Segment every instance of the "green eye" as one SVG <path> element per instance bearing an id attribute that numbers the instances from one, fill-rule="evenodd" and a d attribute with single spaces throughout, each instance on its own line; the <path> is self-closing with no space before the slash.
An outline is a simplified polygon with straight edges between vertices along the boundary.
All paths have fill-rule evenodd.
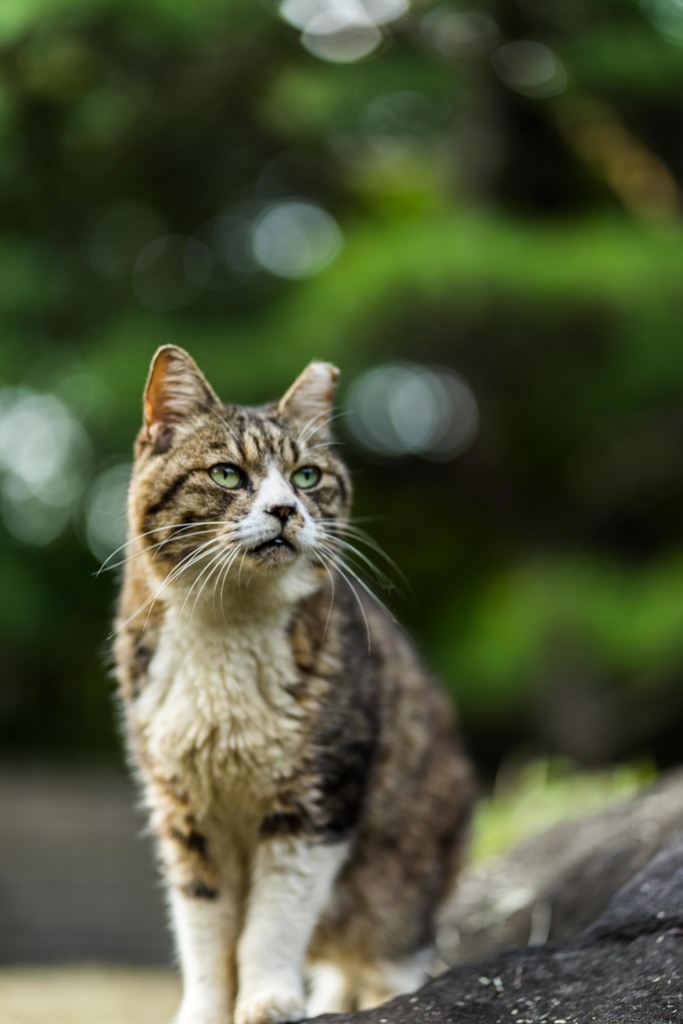
<path id="1" fill-rule="evenodd" d="M 311 466 L 306 466 L 297 470 L 292 476 L 292 482 L 300 489 L 308 489 L 314 487 L 321 479 L 321 472 L 317 467 Z"/>
<path id="2" fill-rule="evenodd" d="M 224 488 L 233 490 L 242 486 L 244 482 L 244 475 L 242 471 L 234 465 L 226 464 L 219 464 L 210 468 L 209 473 L 212 479 L 220 486 Z"/>

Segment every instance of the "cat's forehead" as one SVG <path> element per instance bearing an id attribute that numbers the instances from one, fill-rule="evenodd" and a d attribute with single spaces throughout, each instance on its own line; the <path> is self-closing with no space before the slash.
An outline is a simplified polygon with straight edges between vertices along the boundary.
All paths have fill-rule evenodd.
<path id="1" fill-rule="evenodd" d="M 219 436 L 218 443 L 225 444 L 236 460 L 248 467 L 265 470 L 273 461 L 286 464 L 296 463 L 307 448 L 301 428 L 295 429 L 278 415 L 276 405 L 257 408 L 225 405 L 221 425 L 216 424 L 216 432 Z"/>

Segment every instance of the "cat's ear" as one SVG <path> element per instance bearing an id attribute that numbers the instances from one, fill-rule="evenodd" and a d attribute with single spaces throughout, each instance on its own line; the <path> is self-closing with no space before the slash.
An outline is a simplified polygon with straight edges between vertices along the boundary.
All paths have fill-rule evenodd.
<path id="1" fill-rule="evenodd" d="M 221 404 L 219 400 L 192 358 L 181 347 L 167 344 L 158 349 L 152 361 L 144 394 L 144 420 L 148 436 L 158 447 L 170 443 L 173 431 L 178 425 L 195 413 Z"/>
<path id="2" fill-rule="evenodd" d="M 310 426 L 311 433 L 328 432 L 339 370 L 329 363 L 315 361 L 311 363 L 301 374 L 279 402 L 277 411 L 282 415 Z"/>

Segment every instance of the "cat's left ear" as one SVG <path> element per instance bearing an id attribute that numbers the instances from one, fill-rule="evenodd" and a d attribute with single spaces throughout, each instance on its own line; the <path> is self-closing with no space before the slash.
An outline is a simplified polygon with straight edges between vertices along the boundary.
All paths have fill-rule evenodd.
<path id="1" fill-rule="evenodd" d="M 174 431 L 181 423 L 195 413 L 221 405 L 218 398 L 189 354 L 179 346 L 167 345 L 158 349 L 152 361 L 144 395 L 144 418 L 148 436 L 157 447 L 167 446 L 170 442 Z"/>
<path id="2" fill-rule="evenodd" d="M 336 367 L 328 363 L 315 361 L 311 363 L 295 381 L 278 404 L 278 412 L 282 415 L 310 426 L 312 433 L 328 433 L 339 371 Z"/>

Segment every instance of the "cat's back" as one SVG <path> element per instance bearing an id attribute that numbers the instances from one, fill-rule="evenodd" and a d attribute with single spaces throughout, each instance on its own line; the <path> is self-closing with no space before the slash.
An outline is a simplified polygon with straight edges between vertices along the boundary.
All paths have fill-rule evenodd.
<path id="1" fill-rule="evenodd" d="M 330 946 L 342 946 L 351 959 L 381 947 L 389 958 L 399 957 L 408 949 L 428 945 L 432 940 L 432 910 L 450 892 L 465 853 L 472 796 L 471 770 L 458 733 L 453 703 L 425 667 L 405 631 L 373 600 L 348 591 L 340 598 L 337 610 L 339 635 L 342 639 L 338 680 L 319 719 L 321 739 L 327 746 L 337 789 L 332 794 L 342 818 L 356 814 L 354 852 L 339 880 L 336 897 L 316 934 L 314 953 L 324 959 Z M 358 911 L 365 905 L 371 893 L 372 914 Z"/>

